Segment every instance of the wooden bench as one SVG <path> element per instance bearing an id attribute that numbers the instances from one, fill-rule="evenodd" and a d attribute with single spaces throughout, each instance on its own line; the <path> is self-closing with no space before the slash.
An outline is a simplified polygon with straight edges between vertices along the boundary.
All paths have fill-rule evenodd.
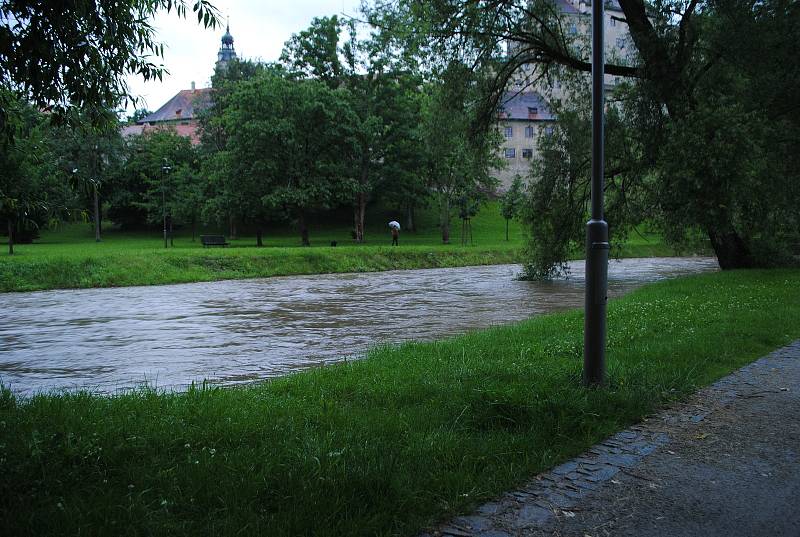
<path id="1" fill-rule="evenodd" d="M 214 235 L 201 235 L 201 242 L 204 248 L 206 247 L 215 246 L 227 247 L 229 244 L 226 240 L 224 236 Z"/>

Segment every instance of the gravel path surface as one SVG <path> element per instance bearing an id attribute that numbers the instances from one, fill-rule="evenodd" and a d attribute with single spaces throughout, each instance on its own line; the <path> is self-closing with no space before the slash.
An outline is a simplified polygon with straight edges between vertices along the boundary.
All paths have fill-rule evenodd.
<path id="1" fill-rule="evenodd" d="M 537 477 L 525 487 L 480 507 L 472 516 L 458 517 L 425 536 L 489 537 L 526 536 L 646 536 L 651 537 L 708 536 L 800 536 L 800 340 L 753 363 L 694 395 L 691 399 L 610 438 L 579 457 Z"/>

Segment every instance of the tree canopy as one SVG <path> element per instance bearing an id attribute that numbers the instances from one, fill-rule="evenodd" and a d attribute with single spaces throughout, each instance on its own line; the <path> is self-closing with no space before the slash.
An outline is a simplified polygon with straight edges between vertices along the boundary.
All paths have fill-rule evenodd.
<path id="1" fill-rule="evenodd" d="M 108 110 L 126 100 L 135 100 L 126 82 L 126 74 L 137 74 L 146 80 L 161 79 L 166 69 L 154 61 L 163 56 L 163 45 L 158 40 L 151 20 L 157 12 L 164 10 L 185 18 L 191 9 L 205 27 L 215 27 L 218 12 L 208 0 L 196 0 L 190 3 L 185 0 L 71 0 L 66 4 L 61 0 L 1 0 L 0 5 L 0 85 L 41 109 L 51 112 L 55 119 L 69 119 L 76 110 L 98 117 L 107 116 Z M 4 99 L 0 104 L 0 121 L 6 121 L 9 101 Z"/>
<path id="2" fill-rule="evenodd" d="M 697 228 L 706 236 L 723 269 L 775 263 L 777 252 L 788 252 L 797 228 L 790 210 L 798 201 L 794 169 L 774 163 L 793 162 L 798 138 L 792 104 L 797 102 L 798 60 L 788 52 L 798 38 L 800 10 L 796 2 L 785 0 L 735 0 L 726 2 L 711 0 L 619 0 L 620 10 L 610 15 L 628 27 L 635 53 L 608 63 L 604 72 L 626 78 L 610 107 L 617 112 L 618 139 L 610 135 L 606 182 L 619 212 L 655 221 L 677 242 Z M 479 128 L 488 129 L 494 122 L 499 99 L 523 64 L 537 67 L 528 83 L 536 89 L 547 88 L 549 77 L 562 77 L 565 72 L 588 73 L 591 68 L 585 37 L 566 30 L 583 15 L 563 12 L 558 2 L 501 0 L 487 4 L 478 0 L 397 0 L 377 3 L 367 13 L 388 39 L 420 52 L 432 70 L 442 70 L 445 62 L 457 60 L 473 69 L 493 73 L 483 91 Z M 533 206 L 572 192 L 575 218 L 585 218 L 589 190 L 569 186 L 577 177 L 548 156 L 546 147 L 532 177 L 552 186 L 532 189 Z M 554 221 L 532 230 L 534 238 L 549 244 L 549 254 L 533 260 L 546 275 L 555 264 L 566 259 L 567 241 L 576 240 L 575 227 Z M 588 145 L 576 141 L 583 133 L 565 124 L 565 140 L 557 157 L 574 166 L 588 157 Z M 631 220 L 610 221 L 613 230 L 621 237 Z M 580 97 L 570 102 L 579 120 Z M 557 239 L 541 235 L 558 229 Z M 564 212 L 553 211 L 553 218 L 564 218 Z M 565 114 L 559 121 L 571 122 Z M 758 62 L 759 55 L 770 59 Z"/>

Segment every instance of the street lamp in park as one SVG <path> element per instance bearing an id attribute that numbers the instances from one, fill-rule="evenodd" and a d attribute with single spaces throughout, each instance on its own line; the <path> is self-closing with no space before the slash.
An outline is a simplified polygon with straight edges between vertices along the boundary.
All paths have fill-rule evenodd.
<path id="1" fill-rule="evenodd" d="M 167 248 L 167 223 L 166 200 L 165 194 L 166 186 L 166 177 L 172 169 L 168 164 L 167 158 L 163 158 L 163 163 L 161 168 L 162 174 L 161 188 L 162 194 L 162 211 L 163 229 L 164 247 Z"/>
<path id="2" fill-rule="evenodd" d="M 591 217 L 586 227 L 585 308 L 584 353 L 584 364 L 583 381 L 588 386 L 598 386 L 603 384 L 605 373 L 605 355 L 607 288 L 609 245 L 608 225 L 604 218 L 603 202 L 604 170 L 604 1 L 596 0 L 592 5 L 592 167 L 591 190 Z"/>
<path id="3" fill-rule="evenodd" d="M 95 176 L 89 179 L 93 190 L 93 206 L 94 216 L 95 238 L 96 242 L 101 242 L 100 219 L 100 212 L 98 188 L 99 182 L 100 166 L 98 160 L 98 153 L 99 149 L 98 144 L 94 144 L 94 152 L 92 156 L 92 172 Z"/>

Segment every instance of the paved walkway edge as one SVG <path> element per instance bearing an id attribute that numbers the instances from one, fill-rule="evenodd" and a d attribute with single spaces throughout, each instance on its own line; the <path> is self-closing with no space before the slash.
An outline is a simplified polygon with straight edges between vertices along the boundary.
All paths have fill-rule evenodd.
<path id="1" fill-rule="evenodd" d="M 575 510 L 580 511 L 580 502 L 608 482 L 618 483 L 617 479 L 628 477 L 646 479 L 637 473 L 637 467 L 654 452 L 668 450 L 673 434 L 697 427 L 708 418 L 712 408 L 728 405 L 737 398 L 757 398 L 768 392 L 760 380 L 767 371 L 780 376 L 783 368 L 796 369 L 800 363 L 800 339 L 742 368 L 694 394 L 688 401 L 676 404 L 597 444 L 581 455 L 548 471 L 538 475 L 526 485 L 480 507 L 471 515 L 458 517 L 419 537 L 505 537 L 538 533 L 551 526 L 555 520 L 575 517 Z M 769 387 L 770 392 L 777 388 Z"/>

